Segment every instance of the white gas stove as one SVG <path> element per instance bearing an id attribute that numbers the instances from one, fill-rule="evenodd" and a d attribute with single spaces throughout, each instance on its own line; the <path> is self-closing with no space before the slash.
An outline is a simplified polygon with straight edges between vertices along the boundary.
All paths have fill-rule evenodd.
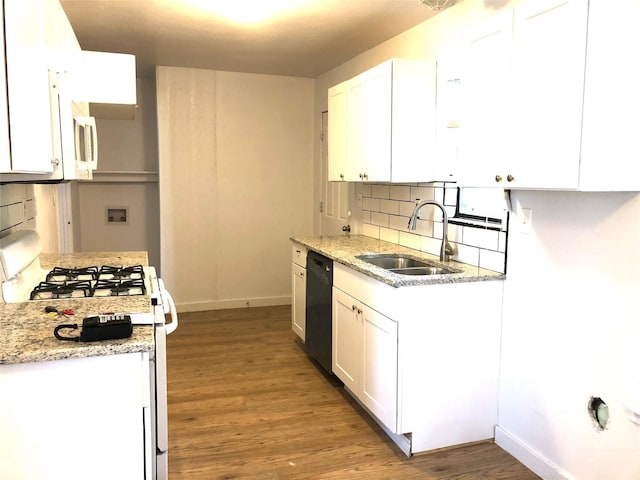
<path id="1" fill-rule="evenodd" d="M 109 297 L 149 296 L 151 308 L 143 312 L 116 312 L 130 314 L 133 325 L 148 325 L 154 329 L 155 349 L 151 359 L 151 375 L 152 407 L 151 428 L 155 435 L 151 435 L 147 447 L 145 480 L 160 480 L 168 478 L 168 446 L 166 368 L 166 337 L 178 327 L 178 318 L 174 301 L 161 280 L 157 277 L 155 268 L 141 265 L 82 265 L 75 267 L 55 267 L 50 270 L 42 268 L 39 257 L 42 251 L 39 235 L 35 231 L 22 230 L 0 239 L 0 276 L 2 300 L 6 303 L 41 302 L 45 305 L 54 304 L 56 300 L 85 298 L 88 303 L 94 298 Z M 171 322 L 165 324 L 165 314 L 170 314 Z"/>

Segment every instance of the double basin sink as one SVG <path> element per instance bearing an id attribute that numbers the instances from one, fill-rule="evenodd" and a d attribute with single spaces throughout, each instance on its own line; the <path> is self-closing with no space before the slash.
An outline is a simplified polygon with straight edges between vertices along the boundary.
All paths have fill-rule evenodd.
<path id="1" fill-rule="evenodd" d="M 373 265 L 397 274 L 406 275 L 436 275 L 460 273 L 459 271 L 441 265 L 436 263 L 423 260 L 419 260 L 406 255 L 398 254 L 363 254 L 355 257 Z"/>

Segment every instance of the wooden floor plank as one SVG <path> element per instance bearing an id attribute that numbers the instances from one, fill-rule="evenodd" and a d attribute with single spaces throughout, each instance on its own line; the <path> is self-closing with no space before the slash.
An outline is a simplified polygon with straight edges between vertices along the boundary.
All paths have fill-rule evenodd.
<path id="1" fill-rule="evenodd" d="M 539 478 L 497 446 L 489 442 L 414 456 L 408 459 L 349 395 L 335 378 L 328 376 L 304 352 L 290 328 L 290 306 L 200 312 L 181 314 L 180 328 L 168 337 L 169 464 L 171 480 L 200 480 L 231 479 L 256 480 L 316 480 L 349 479 L 385 480 L 468 480 L 472 479 L 513 480 L 531 480 Z"/>

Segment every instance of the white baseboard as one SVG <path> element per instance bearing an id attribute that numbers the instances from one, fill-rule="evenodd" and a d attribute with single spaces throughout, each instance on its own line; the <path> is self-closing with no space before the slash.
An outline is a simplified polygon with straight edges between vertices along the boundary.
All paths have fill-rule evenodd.
<path id="1" fill-rule="evenodd" d="M 218 301 L 177 303 L 176 308 L 178 313 L 197 312 L 201 311 L 226 309 L 245 308 L 270 306 L 291 305 L 291 296 L 283 296 L 281 297 L 263 297 L 239 299 L 220 300 Z"/>
<path id="2" fill-rule="evenodd" d="M 534 450 L 510 433 L 499 426 L 495 427 L 495 443 L 514 457 L 528 468 L 545 480 L 576 480 L 573 476 L 569 475 L 538 452 Z"/>

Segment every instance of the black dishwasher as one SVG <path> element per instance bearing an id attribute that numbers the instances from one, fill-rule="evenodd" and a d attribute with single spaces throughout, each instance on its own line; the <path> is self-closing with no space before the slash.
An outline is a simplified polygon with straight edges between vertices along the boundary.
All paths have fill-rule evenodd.
<path id="1" fill-rule="evenodd" d="M 305 343 L 307 353 L 316 360 L 327 372 L 332 373 L 332 296 L 333 274 L 333 261 L 313 251 L 309 251 L 307 256 L 306 305 L 306 320 Z"/>

